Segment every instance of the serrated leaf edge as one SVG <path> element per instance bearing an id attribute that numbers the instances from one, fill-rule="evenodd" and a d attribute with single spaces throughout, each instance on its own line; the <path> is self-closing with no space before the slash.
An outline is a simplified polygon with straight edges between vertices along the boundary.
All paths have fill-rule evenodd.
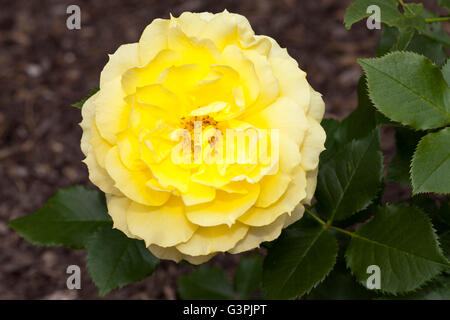
<path id="1" fill-rule="evenodd" d="M 422 191 L 416 192 L 415 182 L 413 180 L 413 176 L 412 172 L 417 153 L 421 143 L 425 138 L 426 137 L 430 135 L 437 134 L 443 130 L 446 128 L 443 129 L 435 132 L 431 132 L 427 134 L 424 135 L 419 141 L 413 154 L 410 164 L 409 175 L 410 173 L 410 179 L 413 191 L 413 195 L 422 194 L 434 194 L 432 193 L 441 194 L 446 194 L 448 193 L 444 193 L 435 191 L 431 191 L 427 192 L 428 191 Z"/>
<path id="2" fill-rule="evenodd" d="M 424 130 L 440 128 L 443 127 L 421 128 L 417 128 L 413 127 L 410 123 L 393 119 L 386 114 L 386 113 L 379 109 L 373 99 L 372 94 L 371 87 L 368 80 L 368 76 L 365 71 L 365 69 L 360 62 L 364 60 L 375 60 L 384 58 L 391 55 L 403 54 L 407 54 L 414 55 L 421 57 L 427 60 L 435 67 L 442 72 L 440 68 L 431 60 L 425 56 L 411 51 L 396 51 L 392 52 L 388 52 L 381 57 L 367 58 L 360 58 L 356 60 L 360 65 L 364 71 L 366 78 L 368 93 L 369 98 L 372 103 L 377 110 L 391 121 L 399 123 L 405 126 L 407 126 L 415 131 L 424 131 Z"/>
<path id="3" fill-rule="evenodd" d="M 378 294 L 380 293 L 384 294 L 388 294 L 396 296 L 408 294 L 416 291 L 422 288 L 427 284 L 435 279 L 445 271 L 445 268 L 434 276 L 427 280 L 426 280 L 417 287 L 411 290 L 394 292 L 390 292 L 382 289 L 377 289 L 373 290 Z M 436 231 L 431 221 L 430 217 L 426 214 L 419 208 L 415 206 L 410 206 L 421 212 L 428 223 L 432 230 L 433 237 L 437 243 L 438 252 L 445 261 L 447 261 L 447 266 L 450 270 L 450 262 L 445 256 L 441 247 L 440 241 Z M 348 250 L 349 246 L 348 245 L 344 253 L 346 267 L 349 269 L 351 274 L 355 277 L 355 281 L 359 283 L 364 287 L 365 287 L 362 281 L 358 281 L 356 276 L 353 272 L 349 264 L 349 257 Z M 391 206 L 400 206 L 402 205 L 394 204 Z M 390 206 L 388 203 L 384 207 Z M 368 239 L 363 237 L 359 237 L 361 238 Z M 379 206 L 380 208 L 384 206 Z M 363 226 L 367 224 L 363 224 Z"/>

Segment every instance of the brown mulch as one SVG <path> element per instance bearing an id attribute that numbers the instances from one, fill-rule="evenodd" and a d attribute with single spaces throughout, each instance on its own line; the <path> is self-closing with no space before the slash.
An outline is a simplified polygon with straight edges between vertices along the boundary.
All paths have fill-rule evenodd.
<path id="1" fill-rule="evenodd" d="M 364 23 L 359 23 L 348 33 L 342 23 L 344 11 L 350 1 L 321 0 L 307 1 L 295 0 L 221 1 L 213 0 L 117 1 L 2 0 L 0 14 L 0 251 L 0 299 L 97 299 L 97 291 L 85 270 L 85 252 L 62 248 L 38 247 L 29 244 L 7 226 L 9 220 L 32 212 L 40 207 L 58 188 L 81 184 L 93 187 L 88 181 L 87 169 L 81 162 L 83 157 L 79 145 L 82 130 L 77 126 L 81 119 L 79 110 L 69 106 L 83 97 L 98 84 L 100 71 L 111 53 L 122 43 L 136 42 L 145 26 L 157 17 L 168 17 L 170 12 L 175 16 L 184 11 L 207 11 L 218 12 L 224 9 L 247 16 L 257 34 L 271 35 L 296 58 L 314 88 L 324 94 L 327 107 L 327 116 L 342 118 L 356 107 L 356 85 L 362 71 L 354 59 L 374 55 L 379 32 L 366 29 Z M 115 291 L 106 297 L 112 299 L 176 299 L 176 276 L 193 268 L 165 261 L 152 276 L 145 280 Z M 66 267 L 71 264 L 82 266 L 82 290 L 66 290 Z M 74 3 L 80 4 L 82 17 L 82 30 L 67 30 L 66 25 L 66 7 Z M 229 271 L 235 267 L 238 256 L 227 255 L 215 258 L 211 263 L 223 267 Z"/>

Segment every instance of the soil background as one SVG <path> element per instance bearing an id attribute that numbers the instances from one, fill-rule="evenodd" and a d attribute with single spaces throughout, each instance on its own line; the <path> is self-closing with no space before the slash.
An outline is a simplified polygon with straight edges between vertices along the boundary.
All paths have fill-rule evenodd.
<path id="1" fill-rule="evenodd" d="M 6 225 L 9 220 L 28 214 L 39 208 L 59 188 L 79 184 L 94 188 L 90 183 L 79 145 L 81 134 L 78 124 L 81 120 L 80 111 L 70 105 L 86 96 L 91 89 L 98 85 L 100 72 L 108 59 L 107 53 L 112 53 L 123 43 L 136 42 L 146 25 L 158 17 L 168 18 L 170 13 L 177 16 L 184 11 L 204 11 L 219 12 L 225 10 L 246 15 L 257 34 L 272 35 L 298 61 L 301 68 L 307 72 L 309 81 L 314 88 L 323 94 L 326 104 L 326 117 L 343 118 L 356 107 L 356 85 L 362 72 L 355 58 L 374 56 L 380 30 L 368 30 L 362 21 L 346 32 L 342 20 L 350 0 L 251 0 L 246 1 L 218 0 L 151 1 L 135 0 L 122 1 L 24 0 L 0 0 L 0 299 L 98 299 L 97 291 L 85 269 L 85 250 L 71 250 L 59 247 L 37 247 L 28 243 Z M 177 299 L 176 282 L 178 275 L 192 271 L 192 266 L 163 261 L 157 271 L 149 278 L 110 293 L 107 299 Z M 66 290 L 66 267 L 72 264 L 82 267 L 82 290 Z M 66 9 L 72 3 L 81 7 L 81 30 L 68 30 L 66 26 Z M 240 256 L 220 255 L 209 263 L 223 268 L 232 273 Z M 384 148 L 388 155 L 394 151 L 392 133 L 384 132 Z M 394 190 L 391 196 L 396 198 L 400 191 Z"/>

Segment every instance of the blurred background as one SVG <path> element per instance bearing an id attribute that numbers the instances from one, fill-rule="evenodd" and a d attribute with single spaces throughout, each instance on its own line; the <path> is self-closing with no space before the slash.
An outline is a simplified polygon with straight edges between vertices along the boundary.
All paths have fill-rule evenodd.
<path id="1" fill-rule="evenodd" d="M 180 0 L 148 1 L 138 0 L 83 1 L 49 0 L 0 0 L 0 269 L 0 299 L 97 299 L 97 291 L 85 269 L 85 251 L 60 248 L 36 247 L 26 242 L 7 226 L 9 220 L 28 214 L 39 208 L 58 188 L 81 184 L 91 187 L 79 145 L 81 134 L 78 124 L 81 120 L 80 110 L 70 106 L 85 97 L 92 88 L 98 85 L 100 72 L 108 59 L 107 53 L 113 53 L 120 44 L 138 41 L 141 31 L 156 17 L 168 18 L 170 13 L 177 16 L 184 11 L 202 11 L 219 12 L 225 10 L 246 15 L 257 34 L 264 34 L 275 38 L 299 63 L 313 87 L 324 95 L 327 117 L 343 118 L 356 107 L 356 87 L 361 71 L 355 58 L 373 56 L 380 31 L 366 29 L 365 22 L 359 23 L 347 33 L 342 22 L 345 9 L 352 0 L 247 0 Z M 110 293 L 108 299 L 177 299 L 176 280 L 178 275 L 190 271 L 192 267 L 164 261 L 157 271 L 148 279 Z M 82 290 L 66 290 L 66 269 L 71 263 L 82 267 Z M 66 26 L 66 9 L 72 3 L 81 7 L 81 30 L 68 30 Z M 229 270 L 233 269 L 240 257 L 220 254 L 209 263 Z M 388 139 L 387 149 L 393 149 L 392 139 Z M 426 7 L 433 8 L 434 1 L 426 1 Z"/>

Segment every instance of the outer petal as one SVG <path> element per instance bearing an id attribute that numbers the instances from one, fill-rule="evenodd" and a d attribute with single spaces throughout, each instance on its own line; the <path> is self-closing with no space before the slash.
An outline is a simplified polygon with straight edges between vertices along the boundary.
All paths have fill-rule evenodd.
<path id="1" fill-rule="evenodd" d="M 201 62 L 204 65 L 208 65 L 216 63 L 220 53 L 212 41 L 206 38 L 200 39 L 194 38 L 190 38 L 183 32 L 179 26 L 175 24 L 171 24 L 168 30 L 168 48 L 181 53 L 186 64 L 192 64 Z"/>
<path id="2" fill-rule="evenodd" d="M 139 41 L 139 58 L 141 65 L 145 65 L 151 60 L 155 57 L 158 52 L 167 48 L 167 37 L 168 29 L 170 21 L 166 19 L 154 19 L 152 23 L 145 28 Z"/>
<path id="3" fill-rule="evenodd" d="M 113 227 L 121 231 L 131 238 L 137 238 L 129 231 L 127 221 L 127 211 L 132 201 L 125 197 L 114 196 L 112 195 L 106 195 L 107 202 L 108 212 L 111 217 L 113 221 Z"/>
<path id="4" fill-rule="evenodd" d="M 97 161 L 99 165 L 103 168 L 105 168 L 105 162 L 106 156 L 109 151 L 112 147 L 112 145 L 107 142 L 107 141 L 103 139 L 98 131 L 97 127 L 94 122 L 91 128 L 91 135 L 90 144 L 92 145 L 92 149 L 91 149 L 94 153 Z"/>
<path id="5" fill-rule="evenodd" d="M 192 206 L 188 206 L 186 209 L 187 218 L 192 222 L 199 225 L 208 227 L 221 225 L 224 224 L 231 226 L 236 220 L 239 217 L 252 207 L 258 197 L 260 188 L 258 184 L 252 185 L 247 194 L 233 194 L 222 191 L 217 191 L 215 200 L 203 204 Z"/>
<path id="6" fill-rule="evenodd" d="M 301 219 L 304 213 L 305 209 L 306 208 L 302 205 L 298 205 L 295 210 L 290 214 L 292 215 L 287 216 L 286 221 L 285 219 L 283 228 L 287 228 L 287 227 Z"/>
<path id="7" fill-rule="evenodd" d="M 277 42 L 272 38 L 268 36 L 265 37 L 271 42 L 271 47 L 268 56 L 271 57 L 290 58 L 290 57 L 286 49 L 287 48 L 281 48 Z"/>
<path id="8" fill-rule="evenodd" d="M 231 14 L 225 10 L 224 12 L 215 14 L 201 34 L 201 37 L 205 38 L 212 39 L 218 48 L 221 50 L 229 44 L 236 44 L 240 41 L 247 43 L 253 40 L 254 33 L 248 21 L 244 16 L 237 14 Z"/>
<path id="9" fill-rule="evenodd" d="M 224 252 L 234 247 L 238 241 L 245 237 L 248 230 L 248 227 L 243 224 L 237 222 L 230 227 L 223 225 L 212 227 L 199 227 L 190 240 L 185 243 L 180 244 L 176 246 L 178 250 L 184 254 L 195 256 L 202 255 L 208 255 L 215 252 Z"/>
<path id="10" fill-rule="evenodd" d="M 109 60 L 103 69 L 100 76 L 100 90 L 104 87 L 106 83 L 116 78 L 121 76 L 124 72 L 131 68 L 135 67 L 139 65 L 138 50 L 138 43 L 132 43 L 128 44 L 122 45 L 117 49 L 115 53 L 109 56 Z"/>
<path id="11" fill-rule="evenodd" d="M 105 164 L 106 164 L 106 169 L 115 182 L 115 186 L 129 198 L 139 203 L 146 205 L 159 206 L 165 203 L 169 198 L 171 194 L 168 192 L 157 191 L 147 187 L 146 182 L 152 178 L 151 174 L 141 171 L 132 171 L 126 168 L 120 159 L 117 146 L 114 146 L 108 153 Z"/>
<path id="12" fill-rule="evenodd" d="M 293 169 L 297 167 L 301 162 L 301 156 L 300 152 L 296 143 L 287 136 L 283 134 L 280 134 L 279 143 L 279 153 L 280 157 L 279 161 L 280 171 L 286 173 L 291 173 Z"/>
<path id="13" fill-rule="evenodd" d="M 114 187 L 114 181 L 110 177 L 104 168 L 99 165 L 90 142 L 91 140 L 91 134 L 92 126 L 95 126 L 95 111 L 96 105 L 92 102 L 97 98 L 98 94 L 97 92 L 85 102 L 82 109 L 82 122 L 79 124 L 83 131 L 81 141 L 81 149 L 86 157 L 83 161 L 88 168 L 89 176 L 90 181 L 97 186 L 104 192 L 117 195 L 121 195 L 121 193 L 118 189 Z"/>
<path id="14" fill-rule="evenodd" d="M 96 107 L 93 102 L 98 96 L 98 92 L 92 96 L 85 102 L 81 111 L 82 116 L 82 120 L 79 124 L 83 131 L 81 141 L 81 149 L 85 156 L 87 156 L 88 152 L 91 147 L 90 145 L 91 133 L 91 128 L 95 120 L 95 111 Z"/>
<path id="15" fill-rule="evenodd" d="M 232 249 L 228 250 L 229 253 L 235 254 L 253 249 L 259 247 L 261 243 L 267 241 L 271 241 L 277 238 L 280 234 L 283 227 L 288 214 L 283 214 L 277 218 L 274 222 L 268 225 L 260 227 L 251 227 L 248 232 L 246 236 L 235 245 Z"/>
<path id="16" fill-rule="evenodd" d="M 99 165 L 92 149 L 91 142 L 91 134 L 92 126 L 95 125 L 95 105 L 93 102 L 98 95 L 98 92 L 85 102 L 81 111 L 83 119 L 80 124 L 80 126 L 83 130 L 83 134 L 81 137 L 81 149 L 86 157 L 83 161 L 88 168 L 89 175 L 89 179 L 105 193 L 122 194 L 114 186 L 114 181 L 110 177 L 104 168 Z"/>
<path id="17" fill-rule="evenodd" d="M 198 227 L 187 220 L 184 213 L 183 205 L 178 197 L 172 197 L 165 205 L 158 207 L 154 207 L 144 206 L 134 202 L 129 207 L 127 213 L 127 221 L 130 232 L 138 236 L 144 240 L 147 246 L 154 244 L 163 247 L 170 247 L 189 240 L 197 229 Z"/>
<path id="18" fill-rule="evenodd" d="M 212 253 L 208 255 L 193 256 L 187 255 L 183 255 L 183 260 L 185 260 L 192 264 L 197 265 L 203 264 L 204 263 L 208 261 L 216 255 L 216 253 Z"/>
<path id="19" fill-rule="evenodd" d="M 174 247 L 165 248 L 155 245 L 150 245 L 148 248 L 157 258 L 171 260 L 178 263 L 182 260 L 185 260 L 192 264 L 198 265 L 206 262 L 216 255 L 216 253 L 211 254 L 202 256 L 192 256 L 183 254 L 178 250 Z"/>
<path id="20" fill-rule="evenodd" d="M 316 120 L 309 118 L 309 122 L 310 126 L 307 132 L 302 146 L 300 151 L 302 156 L 301 165 L 306 170 L 314 170 L 318 166 L 320 153 L 325 149 L 324 145 L 326 137 L 326 134 L 324 130 Z"/>
<path id="21" fill-rule="evenodd" d="M 311 97 L 310 106 L 308 110 L 308 116 L 314 119 L 318 122 L 320 123 L 324 115 L 325 109 L 325 104 L 322 98 L 322 95 L 316 91 L 311 87 L 310 89 L 311 91 Z"/>
<path id="22" fill-rule="evenodd" d="M 292 179 L 288 174 L 282 173 L 278 173 L 280 174 L 266 176 L 262 179 L 260 183 L 261 189 L 257 202 L 255 204 L 256 207 L 260 207 L 264 208 L 269 206 L 276 202 L 286 191 Z"/>
<path id="23" fill-rule="evenodd" d="M 274 73 L 279 82 L 280 86 L 281 96 L 285 96 L 293 99 L 303 110 L 307 111 L 310 103 L 310 86 L 306 79 L 306 73 L 300 69 L 299 70 L 298 64 L 293 58 L 282 58 L 277 56 L 275 57 L 270 57 L 269 60 L 271 62 Z"/>
<path id="24" fill-rule="evenodd" d="M 208 21 L 214 17 L 214 14 L 207 12 L 201 13 L 183 12 L 176 20 L 180 26 L 183 32 L 189 37 L 195 37 L 199 38 L 200 34 L 207 28 Z"/>
<path id="25" fill-rule="evenodd" d="M 120 77 L 116 77 L 116 78 L 106 83 L 99 92 L 94 102 L 96 106 L 96 113 L 95 118 L 97 127 L 102 137 L 113 145 L 117 140 L 116 134 L 121 131 L 122 131 L 127 127 L 129 119 L 130 107 L 124 100 L 125 94 L 122 88 Z"/>
<path id="26" fill-rule="evenodd" d="M 107 171 L 99 165 L 97 161 L 93 152 L 89 152 L 86 157 L 83 161 L 88 168 L 89 176 L 90 181 L 106 194 L 112 194 L 119 195 L 123 194 L 114 186 L 114 181 L 109 175 Z"/>
<path id="27" fill-rule="evenodd" d="M 293 180 L 284 195 L 274 204 L 266 208 L 253 207 L 237 220 L 247 225 L 258 227 L 271 224 L 275 220 L 284 213 L 291 213 L 300 202 L 302 200 L 306 197 L 306 174 L 302 167 L 298 166 L 293 174 Z"/>
<path id="28" fill-rule="evenodd" d="M 312 199 L 313 198 L 317 183 L 318 167 L 316 167 L 316 169 L 307 172 L 306 175 L 306 196 L 304 200 L 302 201 L 306 204 L 310 204 Z"/>

